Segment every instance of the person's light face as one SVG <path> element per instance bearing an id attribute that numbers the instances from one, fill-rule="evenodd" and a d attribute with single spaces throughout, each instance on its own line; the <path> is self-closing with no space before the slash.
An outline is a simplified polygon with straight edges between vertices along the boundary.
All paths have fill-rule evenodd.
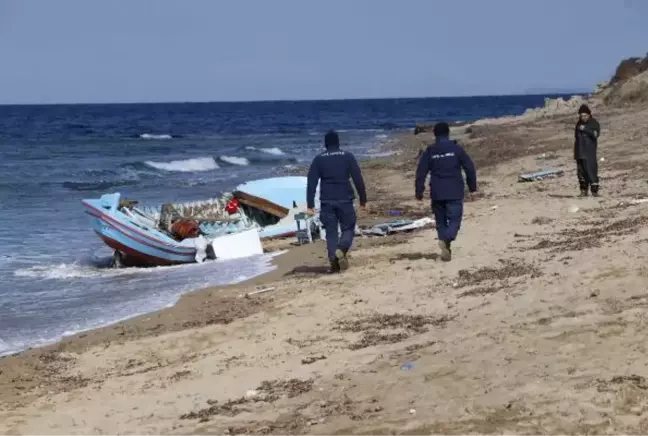
<path id="1" fill-rule="evenodd" d="M 586 113 L 580 113 L 579 116 L 581 121 L 586 122 L 590 119 L 590 115 Z"/>

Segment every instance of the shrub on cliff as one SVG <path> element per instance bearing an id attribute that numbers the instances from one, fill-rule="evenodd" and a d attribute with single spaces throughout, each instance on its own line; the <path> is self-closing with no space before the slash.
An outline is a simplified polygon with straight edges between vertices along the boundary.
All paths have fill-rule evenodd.
<path id="1" fill-rule="evenodd" d="M 648 52 L 644 58 L 634 57 L 622 60 L 619 65 L 618 65 L 614 75 L 610 81 L 610 86 L 619 83 L 623 83 L 648 70 Z"/>
<path id="2" fill-rule="evenodd" d="M 616 105 L 632 104 L 648 102 L 648 53 L 644 58 L 637 57 L 629 58 L 621 61 L 609 83 L 597 90 L 598 97 L 603 99 L 605 104 Z"/>

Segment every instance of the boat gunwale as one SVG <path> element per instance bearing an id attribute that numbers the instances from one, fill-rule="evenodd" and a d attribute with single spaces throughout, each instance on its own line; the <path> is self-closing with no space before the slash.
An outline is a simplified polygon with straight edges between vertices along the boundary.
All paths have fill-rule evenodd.
<path id="1" fill-rule="evenodd" d="M 179 255 L 190 255 L 193 251 L 195 254 L 196 248 L 184 247 L 177 245 L 173 245 L 149 235 L 143 233 L 140 229 L 135 226 L 130 226 L 122 222 L 109 214 L 104 212 L 97 208 L 83 201 L 86 206 L 94 211 L 98 212 L 100 216 L 98 216 L 88 211 L 86 213 L 96 218 L 101 220 L 115 229 L 115 224 L 135 233 L 145 238 L 165 246 L 159 248 L 165 251 L 165 247 L 177 250 L 189 250 L 187 251 L 180 251 L 173 254 L 183 253 Z M 104 217 L 113 222 L 114 224 L 105 221 Z M 133 237 L 128 235 L 126 236 Z"/>

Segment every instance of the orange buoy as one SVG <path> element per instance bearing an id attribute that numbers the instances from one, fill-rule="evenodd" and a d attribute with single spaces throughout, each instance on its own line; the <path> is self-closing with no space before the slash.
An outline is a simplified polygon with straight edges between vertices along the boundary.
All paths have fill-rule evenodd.
<path id="1" fill-rule="evenodd" d="M 171 229 L 171 233 L 177 240 L 181 241 L 185 239 L 198 237 L 199 231 L 199 221 L 193 220 L 183 218 L 176 221 L 172 224 Z"/>

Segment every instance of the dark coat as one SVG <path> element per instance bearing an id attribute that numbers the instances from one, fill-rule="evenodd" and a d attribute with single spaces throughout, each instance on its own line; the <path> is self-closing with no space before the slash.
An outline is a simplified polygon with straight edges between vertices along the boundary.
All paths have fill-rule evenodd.
<path id="1" fill-rule="evenodd" d="M 341 150 L 337 147 L 330 147 L 324 152 L 316 156 L 312 162 L 308 173 L 307 190 L 307 207 L 314 208 L 314 198 L 318 182 L 320 183 L 320 203 L 332 203 L 353 202 L 355 195 L 349 179 L 352 179 L 358 193 L 360 204 L 365 205 L 367 201 L 365 185 L 359 165 L 354 155 L 349 152 Z"/>
<path id="2" fill-rule="evenodd" d="M 597 152 L 598 138 L 600 134 L 600 125 L 594 118 L 590 118 L 587 122 L 583 123 L 580 119 L 575 126 L 574 159 L 593 160 L 597 160 Z M 581 126 L 585 127 L 581 130 Z"/>
<path id="3" fill-rule="evenodd" d="M 472 160 L 462 147 L 456 142 L 447 138 L 438 138 L 435 143 L 427 148 L 420 157 L 416 175 L 415 194 L 420 200 L 423 196 L 425 180 L 430 173 L 430 196 L 433 201 L 454 200 L 464 200 L 464 183 L 462 169 L 466 175 L 466 179 L 470 192 L 475 192 L 477 188 L 476 172 Z"/>

